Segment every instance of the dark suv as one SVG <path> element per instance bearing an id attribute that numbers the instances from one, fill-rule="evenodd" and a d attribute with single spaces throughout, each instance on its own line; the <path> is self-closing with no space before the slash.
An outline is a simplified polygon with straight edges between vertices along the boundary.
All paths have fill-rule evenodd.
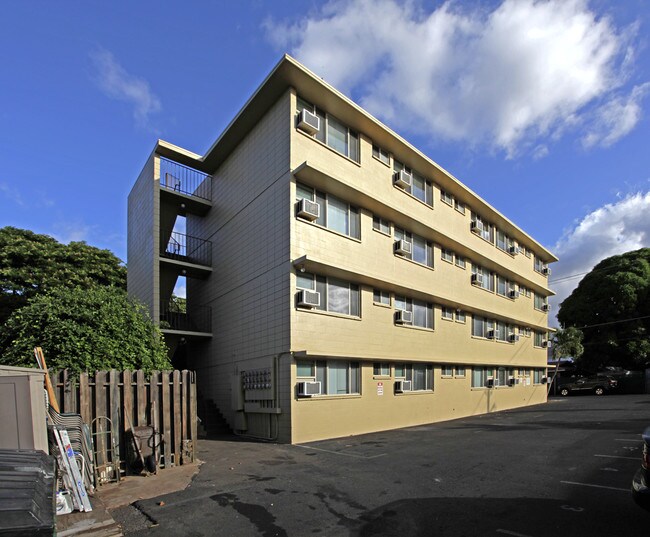
<path id="1" fill-rule="evenodd" d="M 602 395 L 605 393 L 617 389 L 618 381 L 609 376 L 600 374 L 588 377 L 581 377 L 573 382 L 566 383 L 559 386 L 559 395 L 566 396 L 573 393 L 592 393 L 596 395 Z"/>

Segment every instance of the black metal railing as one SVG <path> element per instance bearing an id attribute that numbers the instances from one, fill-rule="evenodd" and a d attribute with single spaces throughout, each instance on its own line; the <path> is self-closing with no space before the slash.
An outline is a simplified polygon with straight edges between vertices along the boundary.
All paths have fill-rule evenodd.
<path id="1" fill-rule="evenodd" d="M 193 306 L 188 308 L 185 300 L 179 301 L 172 298 L 162 310 L 160 316 L 160 329 L 167 329 L 190 332 L 196 332 L 211 333 L 212 329 L 212 321 L 211 308 L 208 306 Z"/>
<path id="2" fill-rule="evenodd" d="M 173 231 L 163 231 L 161 235 L 161 255 L 166 258 L 178 260 L 206 266 L 211 266 L 212 262 L 212 245 L 211 241 Z"/>
<path id="3" fill-rule="evenodd" d="M 160 185 L 169 190 L 200 198 L 208 201 L 212 201 L 212 176 L 162 157 L 160 157 Z"/>

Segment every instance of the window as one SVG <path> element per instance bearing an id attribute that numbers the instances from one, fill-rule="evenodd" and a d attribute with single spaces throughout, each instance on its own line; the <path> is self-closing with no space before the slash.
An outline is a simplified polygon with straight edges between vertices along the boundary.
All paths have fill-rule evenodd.
<path id="1" fill-rule="evenodd" d="M 463 366 L 456 366 L 455 369 L 455 373 L 454 373 L 456 377 L 465 377 L 466 375 L 466 368 Z"/>
<path id="2" fill-rule="evenodd" d="M 531 290 L 526 287 L 520 284 L 518 287 L 519 287 L 519 290 L 520 296 L 530 297 L 531 295 Z"/>
<path id="3" fill-rule="evenodd" d="M 403 310 L 412 312 L 412 321 L 411 325 L 423 328 L 433 329 L 433 304 L 400 296 L 395 296 L 394 303 L 395 310 Z"/>
<path id="4" fill-rule="evenodd" d="M 497 248 L 498 248 L 509 253 L 509 248 L 514 245 L 514 241 L 508 236 L 503 232 L 499 230 L 496 235 L 497 238 L 496 243 Z"/>
<path id="5" fill-rule="evenodd" d="M 539 332 L 535 331 L 534 334 L 534 346 L 537 347 L 543 347 L 543 343 L 546 339 L 546 334 L 542 332 Z"/>
<path id="6" fill-rule="evenodd" d="M 454 206 L 457 211 L 464 215 L 466 212 L 466 208 L 465 204 L 455 199 L 454 202 Z"/>
<path id="7" fill-rule="evenodd" d="M 328 395 L 360 394 L 360 386 L 359 363 L 355 362 L 339 360 L 321 360 L 315 361 L 297 360 L 297 377 L 300 379 L 309 379 L 321 382 L 321 393 Z"/>
<path id="8" fill-rule="evenodd" d="M 373 229 L 390 236 L 391 231 L 391 227 L 390 222 L 381 218 L 377 216 L 373 215 Z"/>
<path id="9" fill-rule="evenodd" d="M 404 240 L 412 245 L 412 253 L 404 255 L 404 257 L 418 263 L 429 267 L 433 267 L 433 247 L 431 242 L 417 235 L 412 234 L 402 229 L 395 227 L 394 234 L 396 240 Z"/>
<path id="10" fill-rule="evenodd" d="M 318 204 L 320 208 L 320 216 L 314 223 L 345 235 L 358 239 L 360 239 L 360 216 L 358 208 L 350 205 L 346 202 L 329 194 L 321 192 L 301 183 L 296 183 L 296 200 L 307 199 Z"/>
<path id="11" fill-rule="evenodd" d="M 508 373 L 505 367 L 498 367 L 497 370 L 497 374 L 495 380 L 495 386 L 507 386 Z"/>
<path id="12" fill-rule="evenodd" d="M 360 317 L 360 302 L 359 289 L 358 285 L 334 278 L 319 276 L 308 273 L 297 273 L 297 288 L 310 290 L 319 292 L 320 296 L 320 306 L 314 308 L 319 310 Z"/>
<path id="13" fill-rule="evenodd" d="M 509 281 L 505 278 L 501 276 L 497 276 L 497 294 L 507 297 L 509 292 L 510 286 L 510 285 Z"/>
<path id="14" fill-rule="evenodd" d="M 453 203 L 454 199 L 452 195 L 447 192 L 443 190 L 441 190 L 441 201 L 453 207 Z"/>
<path id="15" fill-rule="evenodd" d="M 403 363 L 395 364 L 395 378 L 403 378 L 412 382 L 412 391 L 433 391 L 433 369 L 431 364 Z"/>
<path id="16" fill-rule="evenodd" d="M 493 371 L 491 368 L 481 367 L 473 367 L 472 370 L 471 386 L 474 388 L 483 388 L 487 386 L 487 382 L 490 377 L 491 379 L 493 375 Z"/>
<path id="17" fill-rule="evenodd" d="M 531 250 L 525 247 L 523 247 L 523 251 L 522 248 L 520 244 L 520 249 L 528 259 L 529 258 L 531 257 Z"/>
<path id="18" fill-rule="evenodd" d="M 454 252 L 450 250 L 443 248 L 442 248 L 441 252 L 441 256 L 442 260 L 452 263 L 454 262 Z"/>
<path id="19" fill-rule="evenodd" d="M 537 294 L 539 293 L 534 293 L 534 308 L 538 310 L 542 310 L 544 305 L 545 305 L 547 300 L 544 296 Z"/>
<path id="20" fill-rule="evenodd" d="M 455 263 L 457 267 L 465 269 L 466 265 L 466 263 L 465 259 L 461 256 L 457 254 L 456 255 Z"/>
<path id="21" fill-rule="evenodd" d="M 533 370 L 533 383 L 536 384 L 541 384 L 542 382 L 542 377 L 545 376 L 545 370 L 543 369 L 537 369 L 537 368 Z"/>
<path id="22" fill-rule="evenodd" d="M 454 312 L 452 308 L 447 307 L 443 306 L 442 309 L 442 319 L 451 320 L 455 319 L 454 318 Z"/>
<path id="23" fill-rule="evenodd" d="M 544 268 L 544 263 L 541 258 L 535 255 L 534 258 L 534 270 L 537 272 L 542 273 L 542 272 Z"/>
<path id="24" fill-rule="evenodd" d="M 313 136 L 318 140 L 324 143 L 334 150 L 356 162 L 360 162 L 359 155 L 359 138 L 358 134 L 332 116 L 317 108 L 299 97 L 297 102 L 298 112 L 306 109 L 317 115 L 320 119 L 320 130 Z"/>
<path id="25" fill-rule="evenodd" d="M 390 154 L 385 150 L 381 148 L 374 144 L 372 146 L 372 153 L 373 157 L 379 160 L 386 165 L 390 165 Z"/>
<path id="26" fill-rule="evenodd" d="M 390 364 L 386 363 L 377 362 L 373 364 L 373 376 L 377 376 L 390 377 Z"/>
<path id="27" fill-rule="evenodd" d="M 400 162 L 394 159 L 393 169 L 396 172 L 403 170 L 412 175 L 411 185 L 405 188 L 404 190 L 429 206 L 433 206 L 433 189 L 432 182 L 427 180 L 409 168 L 405 166 Z"/>
<path id="28" fill-rule="evenodd" d="M 492 273 L 488 270 L 476 264 L 472 263 L 472 275 L 479 275 L 478 279 L 474 280 L 476 285 L 482 288 L 494 292 L 494 278 Z"/>
<path id="29" fill-rule="evenodd" d="M 507 341 L 508 337 L 507 336 L 507 328 L 505 323 L 498 321 L 495 324 L 495 339 L 499 341 Z"/>
<path id="30" fill-rule="evenodd" d="M 376 304 L 380 304 L 390 306 L 390 293 L 382 290 L 374 289 L 373 292 L 373 302 Z"/>
<path id="31" fill-rule="evenodd" d="M 494 321 L 477 315 L 473 315 L 472 320 L 472 336 L 478 337 L 487 338 L 494 329 Z"/>
<path id="32" fill-rule="evenodd" d="M 481 237 L 491 243 L 494 243 L 494 226 L 484 220 L 477 214 L 472 212 L 471 219 L 472 225 L 472 229 Z"/>
<path id="33" fill-rule="evenodd" d="M 456 310 L 456 322 L 463 323 L 467 322 L 466 321 L 466 315 L 464 311 L 460 310 Z"/>
<path id="34" fill-rule="evenodd" d="M 524 328 L 524 335 L 527 337 L 531 337 L 531 329 L 529 327 L 525 327 L 527 328 Z"/>
<path id="35" fill-rule="evenodd" d="M 441 369 L 441 375 L 444 377 L 449 377 L 453 376 L 453 367 L 450 365 L 443 365 Z"/>

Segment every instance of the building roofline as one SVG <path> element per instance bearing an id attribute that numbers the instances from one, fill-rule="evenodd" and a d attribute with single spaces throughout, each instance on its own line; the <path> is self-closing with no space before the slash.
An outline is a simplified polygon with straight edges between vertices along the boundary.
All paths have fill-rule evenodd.
<path id="1" fill-rule="evenodd" d="M 162 140 L 157 141 L 156 152 L 166 157 L 210 174 L 216 170 L 254 127 L 262 116 L 288 89 L 295 88 L 301 96 L 336 116 L 340 116 L 351 127 L 399 157 L 405 164 L 433 180 L 507 233 L 540 253 L 545 262 L 559 261 L 556 256 L 450 173 L 411 144 L 402 137 L 289 55 L 285 54 L 263 81 L 203 157 Z"/>

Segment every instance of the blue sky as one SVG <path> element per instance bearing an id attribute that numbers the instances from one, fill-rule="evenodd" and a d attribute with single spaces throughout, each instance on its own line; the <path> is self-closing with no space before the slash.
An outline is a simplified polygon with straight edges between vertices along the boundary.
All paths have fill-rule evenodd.
<path id="1" fill-rule="evenodd" d="M 462 2 L 367 0 L 341 2 L 252 1 L 226 2 L 12 2 L 4 6 L 4 28 L 0 38 L 0 226 L 11 225 L 52 235 L 61 241 L 80 240 L 109 249 L 126 261 L 126 196 L 158 137 L 203 155 L 285 51 L 289 52 L 421 149 L 561 258 L 554 268 L 552 280 L 587 271 L 601 258 L 650 244 L 650 4 L 645 0 L 466 1 Z M 558 298 L 563 298 L 580 279 L 557 281 Z"/>

